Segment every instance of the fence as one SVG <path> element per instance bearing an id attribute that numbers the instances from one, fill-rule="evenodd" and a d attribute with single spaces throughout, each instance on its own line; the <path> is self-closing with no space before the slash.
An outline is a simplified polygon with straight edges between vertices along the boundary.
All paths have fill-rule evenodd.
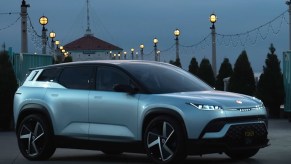
<path id="1" fill-rule="evenodd" d="M 49 55 L 35 54 L 23 53 L 25 54 L 17 53 L 13 53 L 11 48 L 10 47 L 9 52 L 10 57 L 18 82 L 19 86 L 20 85 L 23 83 L 25 76 L 29 69 L 31 68 L 53 64 L 53 57 Z"/>

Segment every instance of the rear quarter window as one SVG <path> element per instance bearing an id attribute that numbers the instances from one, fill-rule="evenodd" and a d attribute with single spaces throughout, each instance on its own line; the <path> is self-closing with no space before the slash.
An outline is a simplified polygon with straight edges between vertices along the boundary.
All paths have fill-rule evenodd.
<path id="1" fill-rule="evenodd" d="M 49 68 L 51 69 L 46 69 L 42 71 L 41 75 L 38 77 L 37 81 L 48 81 L 53 82 L 57 81 L 58 78 L 61 71 L 61 69 L 59 68 Z"/>

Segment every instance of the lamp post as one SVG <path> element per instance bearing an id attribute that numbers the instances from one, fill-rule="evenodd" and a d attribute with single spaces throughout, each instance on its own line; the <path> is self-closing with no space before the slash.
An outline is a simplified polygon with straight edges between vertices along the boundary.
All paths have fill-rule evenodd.
<path id="1" fill-rule="evenodd" d="M 42 31 L 42 54 L 46 54 L 47 37 L 46 33 L 47 29 L 46 30 L 45 26 L 48 22 L 48 18 L 44 16 L 42 16 L 41 18 L 40 16 L 39 23 L 43 26 Z"/>
<path id="2" fill-rule="evenodd" d="M 133 61 L 134 55 L 134 48 L 131 48 L 131 58 Z"/>
<path id="3" fill-rule="evenodd" d="M 53 31 L 49 33 L 49 37 L 51 38 L 51 54 L 54 58 L 55 54 L 54 51 L 55 53 L 55 45 L 54 41 L 55 43 L 54 38 L 56 37 L 56 33 Z"/>
<path id="4" fill-rule="evenodd" d="M 123 52 L 124 56 L 125 61 L 126 59 L 127 52 L 125 52 L 127 51 Z"/>
<path id="5" fill-rule="evenodd" d="M 138 60 L 138 52 L 136 52 L 136 55 L 135 60 Z"/>
<path id="6" fill-rule="evenodd" d="M 155 61 L 158 61 L 158 57 L 157 54 L 158 56 L 157 51 L 157 46 L 158 40 L 159 39 L 155 38 L 153 40 L 154 45 L 155 57 Z"/>
<path id="7" fill-rule="evenodd" d="M 143 59 L 143 58 L 144 52 L 143 54 L 144 45 L 142 43 L 140 46 L 141 59 L 142 61 Z"/>
<path id="8" fill-rule="evenodd" d="M 161 54 L 160 50 L 157 50 L 158 61 L 160 61 L 160 52 Z"/>
<path id="9" fill-rule="evenodd" d="M 217 20 L 217 18 L 215 14 L 213 14 L 215 13 L 211 14 L 209 19 L 212 24 L 211 28 L 210 26 L 212 37 L 212 66 L 214 75 L 216 76 L 216 34 L 215 27 L 215 23 Z"/>
<path id="10" fill-rule="evenodd" d="M 61 61 L 60 48 L 59 50 L 60 41 L 58 40 L 55 41 L 56 49 L 54 50 L 56 55 L 55 62 L 56 63 L 60 63 Z"/>
<path id="11" fill-rule="evenodd" d="M 286 3 L 289 7 L 288 11 L 289 13 L 289 49 L 291 52 L 291 0 L 287 1 L 286 2 Z"/>
<path id="12" fill-rule="evenodd" d="M 28 45 L 27 28 L 27 18 L 28 14 L 27 12 L 27 8 L 31 6 L 25 2 L 27 1 L 23 0 L 22 0 L 21 9 L 21 14 L 20 12 L 21 20 L 21 53 L 27 53 L 28 51 Z"/>
<path id="13" fill-rule="evenodd" d="M 118 59 L 120 60 L 121 59 L 121 55 L 119 51 L 118 53 Z"/>
<path id="14" fill-rule="evenodd" d="M 112 58 L 112 51 L 109 51 L 110 56 L 109 57 L 110 61 Z"/>
<path id="15" fill-rule="evenodd" d="M 56 49 L 60 48 L 58 47 L 60 43 L 59 39 L 58 41 L 57 39 L 55 42 L 56 47 L 57 45 Z"/>
<path id="16" fill-rule="evenodd" d="M 175 37 L 176 51 L 176 62 L 178 58 L 179 60 L 179 38 L 180 32 L 178 28 L 174 31 L 174 34 L 176 38 Z"/>

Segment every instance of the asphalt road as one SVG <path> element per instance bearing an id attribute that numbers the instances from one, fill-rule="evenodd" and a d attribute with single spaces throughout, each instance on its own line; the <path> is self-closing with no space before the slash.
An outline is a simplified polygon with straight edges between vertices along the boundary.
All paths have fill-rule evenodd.
<path id="1" fill-rule="evenodd" d="M 18 149 L 16 138 L 14 132 L 0 132 L 0 164 L 36 164 L 40 163 L 45 164 L 49 163 L 50 164 L 64 163 L 77 164 L 81 163 L 84 164 L 94 163 L 95 164 L 147 164 L 151 163 L 144 154 L 136 154 L 126 153 L 119 155 L 114 156 L 106 155 L 101 152 L 97 151 L 82 150 L 70 149 L 57 149 L 55 153 L 48 161 L 34 162 L 26 160 L 20 153 Z M 271 145 L 268 147 L 260 150 L 258 154 L 252 158 L 240 161 L 236 161 L 232 160 L 223 154 L 215 154 L 199 156 L 189 156 L 184 163 L 189 164 L 213 164 L 211 163 L 220 164 L 291 164 L 291 123 L 284 119 L 271 119 L 269 122 L 269 136 Z"/>

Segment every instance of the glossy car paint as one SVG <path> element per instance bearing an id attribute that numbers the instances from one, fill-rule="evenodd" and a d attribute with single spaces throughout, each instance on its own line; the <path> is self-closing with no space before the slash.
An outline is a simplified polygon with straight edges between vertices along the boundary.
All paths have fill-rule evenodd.
<path id="1" fill-rule="evenodd" d="M 68 89 L 61 85 L 53 81 L 44 82 L 36 81 L 37 78 L 45 68 L 37 68 L 31 72 L 22 86 L 17 90 L 14 100 L 14 110 L 15 126 L 19 124 L 19 116 L 23 111 L 37 105 L 39 110 L 45 110 L 48 114 L 51 121 L 54 135 L 59 136 L 68 136 L 71 138 L 90 140 L 120 142 L 142 141 L 144 124 L 144 121 L 148 114 L 155 111 L 166 111 L 178 114 L 186 130 L 187 139 L 192 140 L 199 139 L 206 125 L 212 120 L 222 118 L 229 118 L 253 116 L 267 116 L 266 111 L 261 101 L 255 98 L 245 95 L 227 92 L 217 91 L 210 89 L 206 91 L 196 91 L 156 94 L 150 93 L 128 93 L 109 91 L 88 90 Z M 259 120 L 254 122 L 227 122 L 219 132 L 207 132 L 203 134 L 202 139 L 213 139 L 222 138 L 227 132 L 232 125 L 256 123 L 266 124 Z M 193 104 L 201 104 L 218 106 L 222 109 L 210 110 L 204 110 L 196 108 Z M 181 71 L 180 69 L 167 64 L 139 61 L 132 61 L 139 64 L 162 65 L 174 70 Z M 122 61 L 111 64 L 118 68 Z M 101 62 L 90 62 L 97 65 Z M 110 65 L 109 61 L 104 62 Z M 125 61 L 129 65 L 131 62 Z"/>

